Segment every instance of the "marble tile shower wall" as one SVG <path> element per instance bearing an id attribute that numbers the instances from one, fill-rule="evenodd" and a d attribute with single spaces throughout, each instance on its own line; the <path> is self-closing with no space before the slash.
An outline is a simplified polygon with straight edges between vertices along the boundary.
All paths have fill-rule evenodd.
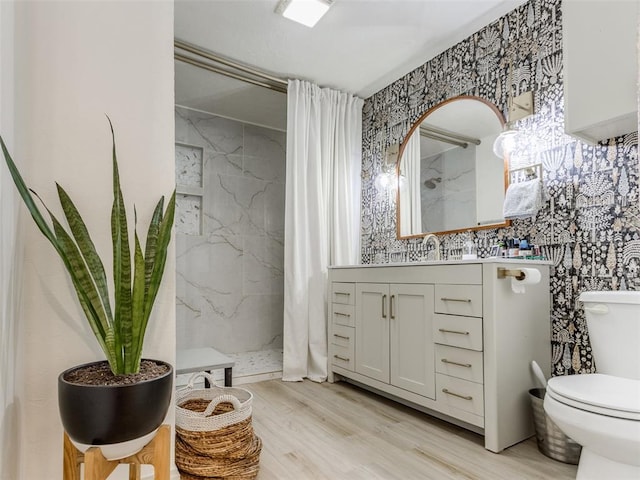
<path id="1" fill-rule="evenodd" d="M 211 346 L 227 353 L 235 353 L 280 348 L 282 343 L 285 158 L 285 133 L 183 108 L 175 107 L 176 138 L 176 172 L 178 196 L 176 218 L 177 292 L 177 348 Z"/>
<path id="2" fill-rule="evenodd" d="M 388 86 L 365 101 L 363 116 L 362 263 L 372 263 L 380 258 L 414 260 L 422 254 L 420 240 L 397 240 L 396 235 L 396 208 L 394 196 L 376 190 L 374 180 L 380 170 L 386 146 L 403 140 L 410 127 L 427 109 L 448 98 L 464 94 L 479 96 L 495 103 L 505 113 L 507 101 L 509 60 L 513 60 L 513 87 L 515 95 L 530 90 L 534 91 L 535 115 L 518 122 L 519 129 L 525 132 L 529 143 L 512 157 L 512 167 L 542 162 L 544 181 L 550 199 L 534 219 L 516 220 L 508 228 L 478 231 L 472 234 L 481 255 L 486 256 L 491 245 L 508 238 L 528 236 L 533 243 L 542 245 L 544 254 L 553 262 L 551 283 L 552 311 L 550 315 L 553 375 L 595 371 L 584 317 L 576 298 L 585 290 L 640 290 L 640 215 L 637 131 L 594 146 L 584 144 L 563 133 L 563 74 L 560 0 L 531 0 Z M 441 236 L 445 252 L 460 247 L 465 235 L 453 234 Z M 592 68 L 607 68 L 595 58 Z"/>

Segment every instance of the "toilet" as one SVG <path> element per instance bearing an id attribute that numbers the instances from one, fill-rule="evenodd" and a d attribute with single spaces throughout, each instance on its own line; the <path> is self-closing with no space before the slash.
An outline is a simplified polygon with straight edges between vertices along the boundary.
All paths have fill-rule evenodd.
<path id="1" fill-rule="evenodd" d="M 577 475 L 577 480 L 590 480 L 613 479 L 617 480 L 640 479 L 640 291 L 595 291 L 582 293 L 579 299 L 583 304 L 597 373 L 556 377 L 549 380 L 544 401 L 544 408 L 548 416 L 564 433 L 582 446 Z"/>

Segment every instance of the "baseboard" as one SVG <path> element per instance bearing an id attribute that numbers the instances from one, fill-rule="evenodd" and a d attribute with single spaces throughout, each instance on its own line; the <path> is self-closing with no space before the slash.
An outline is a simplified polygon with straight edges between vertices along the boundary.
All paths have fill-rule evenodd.
<path id="1" fill-rule="evenodd" d="M 240 377 L 233 378 L 233 385 L 235 386 L 240 385 L 260 382 L 275 379 L 282 379 L 282 371 L 277 371 L 275 372 L 271 372 L 259 374 L 251 375 L 247 375 Z"/>

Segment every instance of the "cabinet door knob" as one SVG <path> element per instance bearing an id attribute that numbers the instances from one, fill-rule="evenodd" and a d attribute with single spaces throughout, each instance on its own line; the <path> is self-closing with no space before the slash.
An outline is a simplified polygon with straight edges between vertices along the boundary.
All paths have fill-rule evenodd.
<path id="1" fill-rule="evenodd" d="M 466 363 L 461 363 L 453 361 L 451 361 L 445 358 L 442 358 L 441 361 L 442 362 L 446 364 L 449 364 L 463 367 L 467 368 L 471 368 L 472 366 L 472 364 Z"/>
<path id="2" fill-rule="evenodd" d="M 472 396 L 464 395 L 453 392 L 445 388 L 443 388 L 442 391 L 443 393 L 461 398 L 465 400 L 472 400 L 473 398 Z"/>
<path id="3" fill-rule="evenodd" d="M 460 331 L 444 329 L 443 328 L 439 328 L 439 331 L 443 333 L 448 333 L 464 335 L 469 335 L 470 332 L 466 331 Z"/>

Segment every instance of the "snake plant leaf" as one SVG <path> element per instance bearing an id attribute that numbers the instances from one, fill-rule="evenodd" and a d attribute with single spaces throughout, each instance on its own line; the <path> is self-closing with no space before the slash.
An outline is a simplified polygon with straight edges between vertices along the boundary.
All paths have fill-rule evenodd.
<path id="1" fill-rule="evenodd" d="M 64 257 L 54 233 L 49 226 L 38 208 L 30 192 L 18 170 L 12 158 L 7 149 L 2 137 L 0 135 L 0 144 L 10 173 L 13 179 L 18 191 L 29 211 L 37 226 L 44 235 L 51 243 L 61 257 Z"/>
<path id="2" fill-rule="evenodd" d="M 163 217 L 164 199 L 164 195 L 158 202 L 154 210 L 147 233 L 144 258 L 145 256 L 145 298 L 148 294 L 148 290 L 154 265 L 160 223 Z"/>
<path id="3" fill-rule="evenodd" d="M 162 219 L 160 224 L 159 229 L 155 252 L 153 252 L 153 267 L 150 280 L 148 286 L 148 293 L 145 300 L 145 310 L 147 318 L 150 315 L 161 281 L 166 261 L 168 245 L 170 240 L 174 219 L 175 205 L 175 189 L 168 203 L 165 214 Z"/>
<path id="4" fill-rule="evenodd" d="M 106 346 L 106 351 L 110 352 L 110 354 L 106 354 L 107 359 L 109 363 L 111 369 L 114 374 L 123 373 L 122 369 L 118 370 L 118 351 L 116 347 L 115 334 L 115 327 L 111 324 L 104 337 L 104 342 Z M 111 357 L 108 355 L 112 355 Z"/>
<path id="5" fill-rule="evenodd" d="M 145 292 L 141 330 L 141 334 L 138 339 L 137 351 L 141 356 L 144 335 L 152 309 L 159 287 L 165 265 L 168 245 L 166 229 L 166 225 L 169 224 L 169 240 L 171 233 L 175 209 L 175 190 L 163 216 L 162 210 L 164 203 L 164 197 L 161 198 L 157 204 L 148 229 L 144 255 L 145 261 Z"/>
<path id="6" fill-rule="evenodd" d="M 144 308 L 145 292 L 145 261 L 137 233 L 135 231 L 134 264 L 133 291 L 132 300 L 132 328 L 133 338 L 139 340 L 135 344 L 131 346 L 131 353 L 133 358 L 128 361 L 132 362 L 139 361 L 141 354 L 141 347 L 145 332 L 146 323 L 144 318 L 145 314 Z M 125 356 L 125 362 L 128 360 Z"/>
<path id="7" fill-rule="evenodd" d="M 116 348 L 128 349 L 132 346 L 132 318 L 131 279 L 131 257 L 128 236 L 126 210 L 120 185 L 118 165 L 117 161 L 115 137 L 113 127 L 109 118 L 113 144 L 112 153 L 113 183 L 113 201 L 111 219 L 112 240 L 113 248 L 114 282 L 114 323 L 117 327 L 115 334 Z M 126 368 L 123 358 L 122 369 Z"/>
<path id="8" fill-rule="evenodd" d="M 98 254 L 84 222 L 77 209 L 65 190 L 56 182 L 59 199 L 68 224 L 82 256 L 88 267 L 90 273 L 99 293 L 107 318 L 111 322 L 113 317 L 110 306 L 108 288 L 106 276 L 103 264 Z"/>

